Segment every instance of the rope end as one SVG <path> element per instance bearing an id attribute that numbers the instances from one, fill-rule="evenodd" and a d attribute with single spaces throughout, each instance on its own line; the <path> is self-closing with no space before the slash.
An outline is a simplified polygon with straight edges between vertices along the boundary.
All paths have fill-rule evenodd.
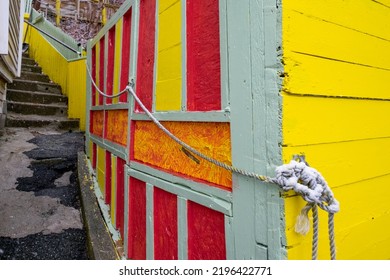
<path id="1" fill-rule="evenodd" d="M 311 208 L 304 207 L 301 211 L 296 220 L 295 228 L 295 232 L 302 235 L 306 235 L 309 232 L 310 228 L 310 222 L 308 216 L 308 210 Z"/>

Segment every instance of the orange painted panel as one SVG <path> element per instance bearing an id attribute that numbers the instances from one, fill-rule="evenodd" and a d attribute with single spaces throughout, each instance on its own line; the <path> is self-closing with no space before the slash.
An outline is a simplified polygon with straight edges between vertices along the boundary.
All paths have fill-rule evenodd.
<path id="1" fill-rule="evenodd" d="M 134 121 L 134 159 L 174 173 L 179 173 L 183 175 L 198 179 L 230 189 L 232 185 L 232 173 L 226 170 L 195 156 L 195 159 L 183 152 L 180 146 L 163 133 L 154 123 L 145 121 Z M 211 157 L 227 164 L 231 164 L 231 154 L 230 125 L 226 123 L 185 122 L 184 122 L 163 122 L 164 126 L 180 139 L 194 148 Z"/>
<path id="2" fill-rule="evenodd" d="M 103 137 L 103 128 L 104 116 L 104 112 L 102 111 L 91 111 L 91 133 L 96 135 L 100 137 Z"/>
<path id="3" fill-rule="evenodd" d="M 106 128 L 105 133 L 106 133 L 105 137 L 106 139 L 124 146 L 126 146 L 127 142 L 128 120 L 128 110 L 108 110 L 110 111 L 106 111 Z"/>

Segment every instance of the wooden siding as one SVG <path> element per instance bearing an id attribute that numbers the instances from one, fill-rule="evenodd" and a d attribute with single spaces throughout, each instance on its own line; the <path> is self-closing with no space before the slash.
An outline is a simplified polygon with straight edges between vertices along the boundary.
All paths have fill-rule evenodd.
<path id="1" fill-rule="evenodd" d="M 283 60 L 285 64 L 284 72 L 283 99 L 283 162 L 289 162 L 294 154 L 305 154 L 310 165 L 318 169 L 324 175 L 341 204 L 341 211 L 336 216 L 336 236 L 337 254 L 339 259 L 390 259 L 390 217 L 388 205 L 390 194 L 386 190 L 390 182 L 389 146 L 390 142 L 390 128 L 388 119 L 390 107 L 390 92 L 387 87 L 390 76 L 390 6 L 384 1 L 283 1 Z M 310 259 L 311 232 L 306 236 L 299 236 L 294 231 L 295 219 L 304 203 L 297 196 L 287 196 L 285 200 L 285 208 L 288 254 L 289 259 Z M 326 215 L 321 213 L 319 259 L 329 259 L 328 237 L 326 227 Z"/>

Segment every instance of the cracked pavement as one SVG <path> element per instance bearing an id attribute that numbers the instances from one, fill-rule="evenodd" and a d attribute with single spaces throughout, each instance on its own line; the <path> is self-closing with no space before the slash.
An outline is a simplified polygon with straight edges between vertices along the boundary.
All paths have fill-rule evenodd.
<path id="1" fill-rule="evenodd" d="M 20 128 L 7 128 L 5 136 L 0 137 L 0 259 L 87 259 L 86 238 L 80 211 L 80 199 L 76 173 L 77 153 L 83 146 L 83 134 L 78 132 L 62 132 L 41 128 L 28 129 Z"/>

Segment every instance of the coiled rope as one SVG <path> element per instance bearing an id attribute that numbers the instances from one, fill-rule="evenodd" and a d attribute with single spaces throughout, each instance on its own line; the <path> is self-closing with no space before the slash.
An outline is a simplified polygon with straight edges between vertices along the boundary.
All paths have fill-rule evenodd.
<path id="1" fill-rule="evenodd" d="M 290 163 L 279 166 L 275 169 L 276 176 L 272 178 L 267 176 L 254 173 L 223 163 L 204 154 L 187 144 L 177 137 L 164 127 L 144 105 L 135 92 L 132 85 L 127 85 L 125 89 L 116 94 L 109 95 L 100 90 L 93 79 L 87 63 L 86 67 L 89 77 L 93 85 L 96 89 L 98 93 L 107 98 L 115 98 L 127 92 L 130 93 L 141 108 L 153 122 L 160 129 L 169 137 L 184 148 L 186 153 L 191 153 L 201 158 L 229 171 L 240 174 L 247 177 L 254 178 L 267 183 L 272 183 L 277 185 L 284 191 L 288 191 L 292 190 L 301 195 L 307 203 L 297 218 L 295 231 L 300 234 L 307 234 L 310 228 L 308 213 L 312 209 L 313 222 L 312 260 L 316 260 L 318 255 L 318 225 L 319 221 L 318 216 L 317 206 L 328 213 L 328 228 L 330 247 L 330 256 L 332 260 L 336 260 L 336 249 L 334 231 L 334 214 L 339 211 L 339 202 L 334 198 L 333 193 L 325 180 L 317 170 L 308 166 L 302 158 L 298 161 L 294 159 Z"/>

